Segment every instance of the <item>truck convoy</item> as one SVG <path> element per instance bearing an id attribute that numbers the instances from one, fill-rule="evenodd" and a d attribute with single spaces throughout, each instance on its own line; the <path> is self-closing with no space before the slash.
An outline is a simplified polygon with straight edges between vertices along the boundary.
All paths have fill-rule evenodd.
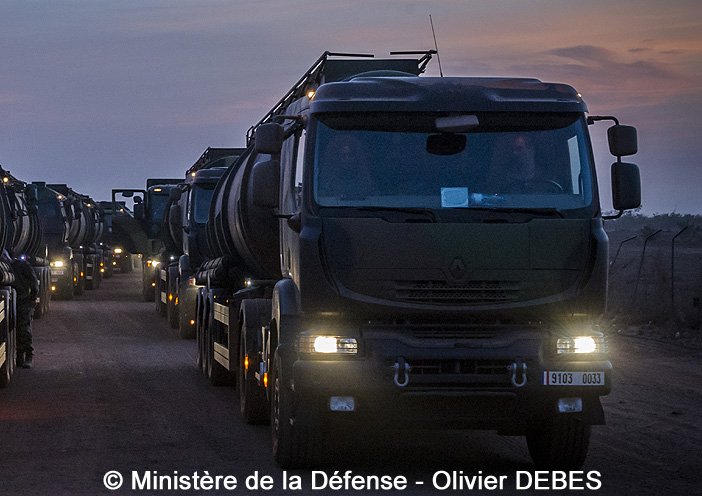
<path id="1" fill-rule="evenodd" d="M 605 339 L 595 320 L 606 308 L 608 249 L 588 127 L 601 119 L 615 121 L 607 132 L 612 155 L 613 208 L 621 212 L 640 206 L 639 168 L 620 159 L 637 152 L 636 131 L 611 117 L 588 116 L 584 99 L 570 86 L 527 79 L 420 76 L 431 57 L 377 59 L 326 52 L 248 134 L 248 147 L 242 158 L 228 168 L 216 187 L 207 225 L 209 259 L 194 276 L 198 288 L 196 320 L 199 364 L 214 384 L 236 377 L 245 421 L 271 423 L 273 457 L 283 468 L 311 465 L 336 438 L 325 434 L 336 424 L 353 433 L 359 425 L 495 430 L 504 435 L 524 435 L 534 462 L 554 468 L 580 468 L 586 456 L 591 426 L 605 423 L 600 398 L 612 390 L 612 368 Z"/>

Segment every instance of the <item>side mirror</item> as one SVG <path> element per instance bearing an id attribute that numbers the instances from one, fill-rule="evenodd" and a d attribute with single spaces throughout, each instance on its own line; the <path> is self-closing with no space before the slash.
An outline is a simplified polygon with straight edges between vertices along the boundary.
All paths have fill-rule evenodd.
<path id="1" fill-rule="evenodd" d="M 174 202 L 178 202 L 182 195 L 182 192 L 180 188 L 176 187 L 169 190 L 169 198 Z"/>
<path id="2" fill-rule="evenodd" d="M 38 191 L 37 186 L 33 184 L 28 184 L 25 189 L 25 198 L 28 204 L 38 203 Z"/>
<path id="3" fill-rule="evenodd" d="M 252 190 L 253 202 L 255 206 L 263 208 L 277 208 L 279 204 L 280 172 L 280 165 L 278 161 L 266 161 L 255 164 L 252 171 L 252 178 L 251 182 Z"/>
<path id="4" fill-rule="evenodd" d="M 139 220 L 144 220 L 144 204 L 140 202 L 133 204 L 133 209 L 134 217 Z"/>
<path id="5" fill-rule="evenodd" d="M 640 174 L 638 166 L 634 164 L 621 162 L 615 162 L 612 166 L 611 171 L 613 203 L 613 209 L 620 211 L 638 208 L 641 203 L 641 191 Z"/>
<path id="6" fill-rule="evenodd" d="M 256 129 L 254 139 L 254 150 L 256 153 L 272 155 L 280 153 L 282 147 L 284 136 L 284 129 L 282 125 L 275 123 L 268 123 L 260 125 Z"/>
<path id="7" fill-rule="evenodd" d="M 169 211 L 169 221 L 170 225 L 177 229 L 182 229 L 183 225 L 182 211 L 179 204 L 171 204 Z"/>
<path id="8" fill-rule="evenodd" d="M 613 156 L 620 157 L 633 155 L 637 153 L 637 133 L 636 128 L 632 126 L 614 125 L 608 129 L 607 133 L 608 137 L 610 152 Z"/>

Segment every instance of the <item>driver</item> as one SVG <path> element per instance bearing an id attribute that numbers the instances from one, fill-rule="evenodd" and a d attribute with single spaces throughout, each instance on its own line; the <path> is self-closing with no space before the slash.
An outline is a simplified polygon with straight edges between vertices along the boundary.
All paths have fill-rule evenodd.
<path id="1" fill-rule="evenodd" d="M 514 193 L 519 194 L 542 193 L 551 193 L 560 192 L 561 188 L 546 173 L 545 169 L 536 159 L 536 150 L 532 141 L 528 135 L 521 133 L 517 134 L 511 134 L 496 143 L 493 152 L 493 163 L 488 174 L 488 187 L 495 193 Z"/>

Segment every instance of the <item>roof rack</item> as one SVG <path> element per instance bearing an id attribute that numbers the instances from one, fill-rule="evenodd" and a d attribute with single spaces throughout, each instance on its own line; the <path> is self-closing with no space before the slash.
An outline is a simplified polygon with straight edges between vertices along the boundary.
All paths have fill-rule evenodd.
<path id="1" fill-rule="evenodd" d="M 244 150 L 241 148 L 218 148 L 208 147 L 194 164 L 186 172 L 185 176 L 188 177 L 193 173 L 204 168 L 207 168 L 210 163 L 220 158 L 235 155 L 240 156 Z"/>
<path id="2" fill-rule="evenodd" d="M 313 90 L 325 82 L 340 81 L 353 75 L 373 69 L 366 59 L 374 59 L 374 54 L 341 53 L 325 51 L 319 58 L 293 86 L 273 107 L 262 119 L 247 131 L 246 140 L 247 146 L 251 144 L 256 128 L 262 124 L 272 121 L 275 116 L 280 115 L 294 101 L 305 95 L 308 91 Z M 400 51 L 390 52 L 390 55 L 423 55 L 418 60 L 403 60 L 402 69 L 417 75 L 423 73 L 436 50 L 426 50 L 422 51 Z M 340 62 L 331 75 L 327 72 L 330 57 L 344 57 L 348 59 Z M 380 63 L 392 63 L 375 59 L 376 70 Z M 343 62 L 348 63 L 349 67 L 340 67 Z M 388 59 L 394 62 L 400 62 L 400 59 Z M 408 65 L 407 62 L 415 62 Z M 354 71 L 355 66 L 358 70 Z"/>

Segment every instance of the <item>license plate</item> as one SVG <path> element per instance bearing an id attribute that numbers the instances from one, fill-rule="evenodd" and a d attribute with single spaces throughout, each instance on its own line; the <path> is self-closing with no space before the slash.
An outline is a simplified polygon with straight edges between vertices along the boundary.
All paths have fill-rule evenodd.
<path id="1" fill-rule="evenodd" d="M 55 275 L 60 276 L 65 274 L 65 270 L 61 269 L 62 270 L 51 269 L 51 275 Z"/>
<path id="2" fill-rule="evenodd" d="M 548 386 L 603 386 L 605 383 L 605 372 L 581 372 L 559 371 L 543 371 L 542 384 Z"/>

